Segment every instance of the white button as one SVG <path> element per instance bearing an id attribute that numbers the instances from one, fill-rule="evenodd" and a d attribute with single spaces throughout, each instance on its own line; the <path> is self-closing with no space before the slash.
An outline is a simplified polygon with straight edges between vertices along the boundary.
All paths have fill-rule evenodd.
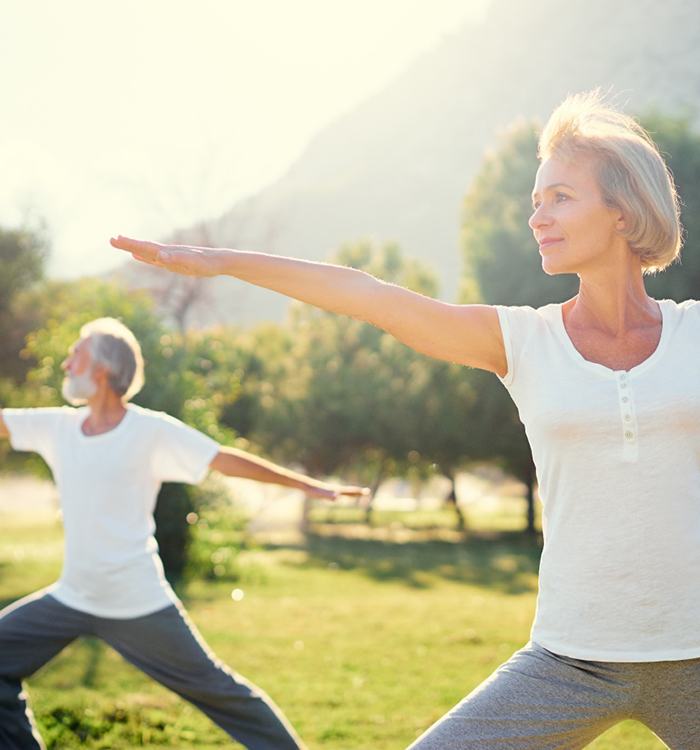
<path id="1" fill-rule="evenodd" d="M 627 414 L 626 413 L 625 417 L 624 417 L 626 421 L 630 421 L 631 419 L 631 415 Z"/>
<path id="2" fill-rule="evenodd" d="M 625 432 L 625 437 L 629 440 L 633 439 L 634 435 L 634 433 L 628 430 L 628 431 Z"/>
<path id="3" fill-rule="evenodd" d="M 627 386 L 627 384 L 625 382 L 621 382 L 620 384 L 620 388 L 626 388 Z"/>
<path id="4" fill-rule="evenodd" d="M 621 400 L 623 403 L 627 403 L 629 400 L 629 398 L 625 396 L 624 395 L 621 399 Z"/>
<path id="5" fill-rule="evenodd" d="M 626 372 L 625 374 L 624 372 L 620 374 L 620 379 L 623 380 L 626 378 Z"/>

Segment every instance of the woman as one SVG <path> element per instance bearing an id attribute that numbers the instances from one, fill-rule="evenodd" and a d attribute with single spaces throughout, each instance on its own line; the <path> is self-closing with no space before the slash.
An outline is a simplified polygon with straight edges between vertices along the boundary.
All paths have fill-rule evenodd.
<path id="1" fill-rule="evenodd" d="M 537 611 L 530 642 L 412 745 L 413 750 L 582 748 L 617 721 L 630 717 L 644 723 L 674 750 L 700 748 L 700 355 L 700 303 L 652 300 L 646 293 L 642 276 L 672 264 L 681 249 L 678 202 L 671 177 L 655 146 L 636 122 L 607 106 L 595 92 L 570 97 L 554 111 L 541 136 L 530 223 L 546 274 L 577 273 L 580 283 L 578 294 L 567 302 L 538 308 L 446 304 L 372 278 L 359 270 L 241 251 L 166 246 L 119 237 L 112 244 L 149 263 L 193 275 L 228 274 L 329 310 L 366 320 L 427 355 L 489 370 L 499 376 L 517 405 L 531 444 L 544 506 L 545 543 L 542 556 Z"/>

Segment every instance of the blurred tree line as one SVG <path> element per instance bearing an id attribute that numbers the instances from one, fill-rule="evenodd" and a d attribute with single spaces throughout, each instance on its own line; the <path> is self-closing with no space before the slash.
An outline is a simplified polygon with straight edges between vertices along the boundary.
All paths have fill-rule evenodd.
<path id="1" fill-rule="evenodd" d="M 469 524 L 455 496 L 456 471 L 474 462 L 496 462 L 525 485 L 526 529 L 534 531 L 535 473 L 523 428 L 504 388 L 493 375 L 426 358 L 369 325 L 295 303 L 285 325 L 264 324 L 246 331 L 228 327 L 201 332 L 168 327 L 156 312 L 151 296 L 94 280 L 59 282 L 43 278 L 48 245 L 41 231 L 0 230 L 0 405 L 31 406 L 60 404 L 61 362 L 83 323 L 106 314 L 120 318 L 137 334 L 146 360 L 146 385 L 134 402 L 168 412 L 226 444 L 236 443 L 319 476 L 339 475 L 377 487 L 384 477 L 401 475 L 423 478 L 437 471 L 451 480 L 448 502 L 461 529 Z M 464 268 L 461 301 L 537 306 L 566 299 L 576 293 L 575 277 L 549 277 L 542 273 L 537 249 L 527 224 L 531 210 L 530 195 L 536 169 L 537 126 L 523 122 L 503 135 L 497 148 L 486 157 L 464 200 L 462 227 Z M 651 295 L 679 300 L 700 295 L 700 257 L 697 246 L 700 232 L 700 138 L 689 119 L 653 116 L 645 121 L 668 160 L 684 202 L 682 216 L 686 234 L 683 262 L 647 281 Z M 341 248 L 332 261 L 369 271 L 378 277 L 433 296 L 439 294 L 435 275 L 421 263 L 404 258 L 398 246 L 360 242 Z M 188 536 L 187 514 L 194 508 L 190 490 L 171 484 L 162 490 L 157 513 L 159 543 L 170 575 L 178 576 L 186 559 Z"/>

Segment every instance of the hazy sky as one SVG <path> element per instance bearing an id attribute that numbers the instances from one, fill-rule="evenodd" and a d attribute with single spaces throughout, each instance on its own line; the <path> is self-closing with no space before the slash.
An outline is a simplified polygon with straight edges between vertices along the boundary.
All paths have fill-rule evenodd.
<path id="1" fill-rule="evenodd" d="M 49 269 L 53 276 L 71 276 L 103 270 L 115 264 L 105 241 L 116 232 L 155 237 L 199 218 L 216 215 L 281 175 L 319 129 L 387 84 L 416 57 L 483 11 L 488 0 L 172 0 L 120 0 L 119 4 L 97 0 L 0 0 L 0 68 L 3 116 L 0 122 L 0 223 L 10 226 L 37 214 L 47 220 L 54 247 Z"/>

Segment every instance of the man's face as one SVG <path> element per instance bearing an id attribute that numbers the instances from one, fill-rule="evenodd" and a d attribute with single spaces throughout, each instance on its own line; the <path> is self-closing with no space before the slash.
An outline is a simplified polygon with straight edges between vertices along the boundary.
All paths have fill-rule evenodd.
<path id="1" fill-rule="evenodd" d="M 84 403 L 97 391 L 97 386 L 93 378 L 93 363 L 88 339 L 81 339 L 70 348 L 68 355 L 61 366 L 65 374 L 62 387 L 62 393 L 65 399 L 72 405 L 79 405 Z"/>

